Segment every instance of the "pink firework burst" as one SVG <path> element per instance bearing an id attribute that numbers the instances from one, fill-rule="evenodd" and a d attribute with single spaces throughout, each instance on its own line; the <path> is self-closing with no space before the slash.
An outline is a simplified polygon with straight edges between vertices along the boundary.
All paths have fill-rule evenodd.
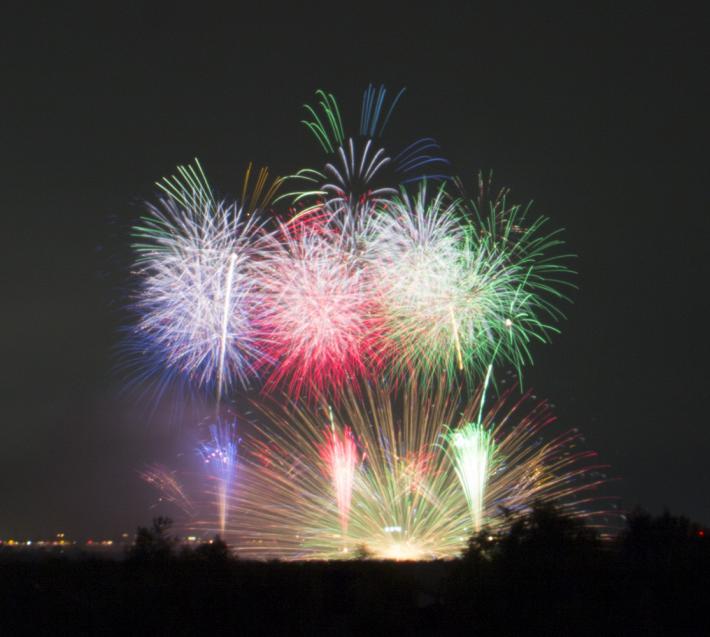
<path id="1" fill-rule="evenodd" d="M 326 475 L 331 481 L 339 513 L 341 529 L 344 535 L 347 533 L 356 468 L 358 463 L 358 455 L 357 446 L 352 431 L 349 427 L 345 427 L 342 433 L 338 431 L 333 426 L 326 431 L 326 439 L 321 445 L 319 450 L 321 458 L 324 464 Z"/>
<path id="2" fill-rule="evenodd" d="M 314 223 L 291 228 L 284 225 L 267 257 L 259 264 L 258 271 L 264 302 L 260 312 L 260 331 L 271 369 L 265 387 L 267 391 L 283 385 L 291 396 L 313 396 L 327 389 L 339 389 L 349 378 L 367 376 L 378 332 L 374 321 L 366 271 L 343 234 Z"/>

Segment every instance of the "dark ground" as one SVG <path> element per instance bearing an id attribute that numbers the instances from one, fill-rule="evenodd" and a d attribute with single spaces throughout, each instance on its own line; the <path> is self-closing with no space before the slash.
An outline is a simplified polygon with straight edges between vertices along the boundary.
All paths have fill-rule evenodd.
<path id="1" fill-rule="evenodd" d="M 710 575 L 710 544 L 700 528 L 674 516 L 632 516 L 626 529 L 615 542 L 601 542 L 587 529 L 539 509 L 529 519 L 513 525 L 509 532 L 490 541 L 487 533 L 470 541 L 469 549 L 460 561 L 403 563 L 364 560 L 346 562 L 260 563 L 235 560 L 220 542 L 181 553 L 148 530 L 125 560 L 40 558 L 28 562 L 6 555 L 0 562 L 0 634 L 192 634 L 289 635 L 432 634 L 473 633 L 479 635 L 704 635 L 710 631 L 706 602 Z"/>

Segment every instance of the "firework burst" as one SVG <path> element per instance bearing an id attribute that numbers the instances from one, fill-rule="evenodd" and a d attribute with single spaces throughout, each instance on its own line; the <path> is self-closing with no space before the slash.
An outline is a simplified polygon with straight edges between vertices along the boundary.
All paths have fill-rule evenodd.
<path id="1" fill-rule="evenodd" d="M 323 388 L 340 389 L 347 380 L 368 374 L 368 358 L 376 332 L 371 315 L 372 296 L 365 275 L 348 249 L 342 235 L 311 227 L 295 229 L 284 225 L 261 264 L 259 274 L 263 300 L 260 310 L 261 334 L 268 357 L 275 362 L 266 385 L 271 390 L 283 382 L 292 396 L 310 395 Z"/>
<path id="2" fill-rule="evenodd" d="M 545 403 L 527 409 L 525 397 L 514 403 L 508 393 L 481 415 L 481 394 L 466 404 L 441 389 L 420 391 L 414 386 L 399 394 L 367 386 L 357 394 L 348 391 L 340 406 L 303 408 L 293 403 L 266 408 L 267 423 L 246 444 L 239 487 L 230 501 L 234 512 L 228 536 L 240 555 L 305 559 L 340 558 L 363 546 L 380 558 L 430 559 L 456 556 L 472 533 L 484 526 L 496 530 L 527 511 L 534 502 L 554 501 L 566 512 L 581 517 L 594 515 L 584 510 L 592 491 L 603 481 L 593 460 L 595 454 L 579 449 L 579 432 L 571 431 L 549 436 L 548 429 L 554 419 Z"/>
<path id="3" fill-rule="evenodd" d="M 139 316 L 135 331 L 146 360 L 160 359 L 170 372 L 188 378 L 195 387 L 215 387 L 219 403 L 222 393 L 234 385 L 248 386 L 256 365 L 263 357 L 253 326 L 254 309 L 259 300 L 251 265 L 261 249 L 263 228 L 254 211 L 254 205 L 260 205 L 271 196 L 273 188 L 265 190 L 265 175 L 261 170 L 251 197 L 246 194 L 251 168 L 246 172 L 244 192 L 246 204 L 241 206 L 216 200 L 198 162 L 193 166 L 179 168 L 179 175 L 157 183 L 167 193 L 134 230 L 137 257 L 135 271 L 140 285 L 135 306 Z"/>
<path id="4" fill-rule="evenodd" d="M 318 106 L 305 105 L 307 117 L 303 122 L 316 139 L 328 157 L 323 169 L 302 169 L 290 178 L 305 185 L 305 189 L 285 194 L 296 204 L 306 205 L 292 220 L 307 218 L 328 219 L 341 215 L 353 214 L 363 217 L 370 215 L 376 206 L 385 204 L 396 194 L 398 185 L 423 179 L 446 178 L 430 170 L 449 163 L 438 155 L 439 145 L 431 138 L 419 139 L 394 156 L 382 146 L 381 138 L 396 106 L 404 93 L 403 88 L 388 102 L 386 87 L 368 85 L 363 94 L 358 136 L 347 136 L 338 102 L 333 95 L 321 90 L 317 91 Z"/>
<path id="5" fill-rule="evenodd" d="M 199 445 L 198 452 L 210 477 L 216 484 L 216 492 L 219 515 L 219 530 L 223 535 L 227 527 L 229 509 L 228 505 L 237 470 L 239 439 L 237 435 L 236 422 L 220 422 L 209 426 L 210 439 Z"/>
<path id="6" fill-rule="evenodd" d="M 344 537 L 347 533 L 348 525 L 352 500 L 352 494 L 356 467 L 358 462 L 357 446 L 350 428 L 346 427 L 341 432 L 336 429 L 331 417 L 331 428 L 320 448 L 320 454 L 326 474 L 331 481 L 339 513 L 341 530 Z"/>
<path id="7" fill-rule="evenodd" d="M 442 187 L 430 198 L 423 186 L 413 200 L 404 192 L 374 219 L 367 228 L 365 258 L 371 271 L 370 278 L 377 287 L 378 313 L 384 336 L 382 352 L 395 372 L 426 380 L 444 374 L 450 381 L 461 375 L 470 379 L 480 379 L 490 363 L 499 358 L 519 369 L 531 359 L 529 344 L 532 339 L 545 340 L 554 327 L 546 320 L 560 316 L 546 296 L 562 298 L 558 284 L 566 268 L 547 253 L 559 243 L 555 238 L 539 233 L 544 218 L 524 229 L 525 211 L 516 206 L 492 209 L 485 222 L 471 222 L 462 201 L 449 199 Z"/>
<path id="8" fill-rule="evenodd" d="M 455 470 L 468 504 L 474 531 L 480 531 L 483 523 L 486 500 L 486 488 L 490 476 L 494 471 L 494 462 L 497 458 L 492 433 L 478 422 L 464 423 L 459 429 L 452 430 L 449 434 L 447 447 L 452 455 Z"/>

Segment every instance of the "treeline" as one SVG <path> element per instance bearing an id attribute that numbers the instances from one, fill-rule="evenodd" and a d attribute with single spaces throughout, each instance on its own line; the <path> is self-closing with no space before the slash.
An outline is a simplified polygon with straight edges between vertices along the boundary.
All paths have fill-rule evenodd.
<path id="1" fill-rule="evenodd" d="M 157 518 L 150 527 L 140 528 L 125 561 L 48 558 L 29 563 L 6 558 L 0 562 L 0 634 L 104 634 L 133 632 L 139 634 L 334 634 L 446 634 L 463 631 L 478 635 L 710 635 L 708 593 L 710 581 L 710 543 L 701 527 L 682 517 L 636 512 L 628 517 L 626 527 L 614 540 L 601 540 L 593 530 L 547 506 L 536 506 L 527 517 L 513 522 L 505 533 L 482 532 L 471 538 L 461 559 L 452 561 L 400 563 L 361 559 L 344 562 L 264 563 L 239 560 L 219 538 L 193 548 L 184 547 L 171 536 L 169 519 Z"/>
<path id="2" fill-rule="evenodd" d="M 501 634 L 529 634 L 532 626 L 538 634 L 591 635 L 600 634 L 637 635 L 710 635 L 707 607 L 710 578 L 710 546 L 703 528 L 685 518 L 666 513 L 655 517 L 639 510 L 629 515 L 624 529 L 614 540 L 602 541 L 595 532 L 576 520 L 561 515 L 551 506 L 538 506 L 525 518 L 514 522 L 508 531 L 498 536 L 483 532 L 470 539 L 463 557 L 455 566 L 447 583 L 446 604 L 455 616 L 454 624 L 492 627 Z"/>

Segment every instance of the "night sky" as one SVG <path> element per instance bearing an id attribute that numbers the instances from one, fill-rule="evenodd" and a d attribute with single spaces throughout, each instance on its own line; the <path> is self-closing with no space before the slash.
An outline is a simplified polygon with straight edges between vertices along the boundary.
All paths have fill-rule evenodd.
<path id="1" fill-rule="evenodd" d="M 670 3 L 576 3 L 564 12 L 496 3 L 431 4 L 398 12 L 355 6 L 349 14 L 335 14 L 333 4 L 307 13 L 247 10 L 207 11 L 198 3 L 179 10 L 171 3 L 122 2 L 115 11 L 88 12 L 57 7 L 31 13 L 5 9 L 1 27 L 0 207 L 3 217 L 1 341 L 0 537 L 36 537 L 62 530 L 75 537 L 112 536 L 150 520 L 154 495 L 136 474 L 148 461 L 170 462 L 183 448 L 184 431 L 160 410 L 155 414 L 122 391 L 125 381 L 116 371 L 116 352 L 130 280 L 130 228 L 155 190 L 153 182 L 197 155 L 222 193 L 236 194 L 243 169 L 251 159 L 281 174 L 321 162 L 320 150 L 299 121 L 316 88 L 331 90 L 356 122 L 362 91 L 370 81 L 408 89 L 391 122 L 387 140 L 394 147 L 417 136 L 435 136 L 460 175 L 471 185 L 478 169 L 494 169 L 497 184 L 511 187 L 515 200 L 535 199 L 536 210 L 565 228 L 579 283 L 560 335 L 534 349 L 535 366 L 526 370 L 526 385 L 554 403 L 564 426 L 579 427 L 617 481 L 610 487 L 625 508 L 640 504 L 657 513 L 664 507 L 710 524 L 707 408 L 708 170 L 707 106 L 701 102 L 710 68 L 700 14 L 666 13 Z"/>

